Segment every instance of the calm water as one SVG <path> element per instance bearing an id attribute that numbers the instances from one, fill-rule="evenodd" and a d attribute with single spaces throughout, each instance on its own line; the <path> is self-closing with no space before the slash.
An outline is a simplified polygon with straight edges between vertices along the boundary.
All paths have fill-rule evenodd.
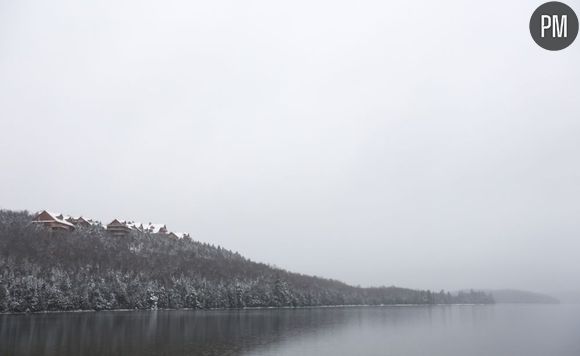
<path id="1" fill-rule="evenodd" d="M 513 356 L 580 356 L 580 306 L 568 305 L 496 305 L 488 306 L 378 307 L 226 311 L 173 311 L 70 313 L 23 315 L 0 315 L 0 355 L 57 355 L 61 356 L 106 355 L 140 356 L 145 355 L 296 355 L 304 356 L 347 355 L 405 355 L 454 356 L 458 355 Z"/>

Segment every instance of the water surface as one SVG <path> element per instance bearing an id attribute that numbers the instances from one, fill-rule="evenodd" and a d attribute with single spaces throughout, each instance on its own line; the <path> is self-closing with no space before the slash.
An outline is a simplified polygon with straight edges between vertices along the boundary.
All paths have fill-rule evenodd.
<path id="1" fill-rule="evenodd" d="M 66 356 L 89 355 L 117 355 L 130 356 L 153 355 L 292 355 L 311 356 L 351 355 L 414 356 L 418 355 L 441 356 L 477 355 L 512 356 L 580 356 L 580 306 L 568 305 L 492 305 L 488 306 L 432 306 L 287 309 L 223 311 L 149 311 L 39 314 L 29 315 L 0 315 L 0 355 L 51 355 Z"/>

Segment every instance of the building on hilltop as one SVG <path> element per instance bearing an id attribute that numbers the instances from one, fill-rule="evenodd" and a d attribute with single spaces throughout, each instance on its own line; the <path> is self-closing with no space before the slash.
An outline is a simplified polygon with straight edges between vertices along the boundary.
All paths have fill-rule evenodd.
<path id="1" fill-rule="evenodd" d="M 74 224 L 66 220 L 62 214 L 57 214 L 51 213 L 45 210 L 44 210 L 35 217 L 32 221 L 33 223 L 42 225 L 48 228 L 53 231 L 72 231 L 76 228 Z"/>
<path id="2" fill-rule="evenodd" d="M 106 231 L 117 236 L 126 236 L 132 231 L 136 231 L 152 235 L 161 235 L 176 239 L 190 238 L 189 233 L 177 232 L 170 232 L 165 224 L 156 224 L 152 223 L 144 224 L 138 222 L 115 219 L 106 226 Z M 79 227 L 81 229 L 93 226 L 102 226 L 100 222 L 80 216 L 76 218 L 68 215 L 52 213 L 44 210 L 33 219 L 32 223 L 43 225 L 53 231 L 72 231 Z"/>
<path id="3" fill-rule="evenodd" d="M 106 226 L 106 230 L 113 235 L 122 236 L 128 235 L 131 232 L 132 228 L 123 220 L 114 219 L 113 221 Z"/>
<path id="4" fill-rule="evenodd" d="M 186 238 L 190 239 L 190 235 L 188 233 L 178 232 L 170 232 L 169 231 L 168 236 L 175 239 L 182 239 Z"/>
<path id="5" fill-rule="evenodd" d="M 107 231 L 115 235 L 127 235 L 132 231 L 136 231 L 149 234 L 156 234 L 167 235 L 169 232 L 165 224 L 152 224 L 154 223 L 143 224 L 138 222 L 115 219 L 111 223 L 107 225 Z"/>
<path id="6" fill-rule="evenodd" d="M 168 230 L 165 224 L 156 224 L 150 223 L 144 228 L 146 230 L 144 231 L 152 234 L 167 234 L 168 232 Z"/>
<path id="7" fill-rule="evenodd" d="M 81 228 L 86 228 L 97 225 L 100 225 L 100 223 L 96 221 L 91 219 L 87 219 L 81 216 L 77 217 L 74 217 L 67 215 L 60 214 L 56 216 L 59 220 L 64 220 L 76 226 L 74 227 Z"/>
<path id="8" fill-rule="evenodd" d="M 71 217 L 66 218 L 65 220 L 69 222 L 78 227 L 80 227 L 87 228 L 98 224 L 97 222 L 91 219 L 85 219 L 85 218 L 81 216 L 77 218 Z"/>

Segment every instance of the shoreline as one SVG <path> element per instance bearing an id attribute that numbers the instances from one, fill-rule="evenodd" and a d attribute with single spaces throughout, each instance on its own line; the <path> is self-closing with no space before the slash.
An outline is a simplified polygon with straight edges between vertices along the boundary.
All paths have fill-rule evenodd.
<path id="1" fill-rule="evenodd" d="M 119 309 L 97 310 L 90 309 L 68 310 L 60 310 L 25 312 L 1 312 L 0 315 L 28 315 L 47 314 L 70 313 L 90 313 L 113 312 L 145 312 L 168 311 L 196 311 L 201 312 L 224 311 L 241 311 L 264 310 L 270 310 L 309 309 L 358 308 L 394 307 L 422 307 L 445 306 L 486 306 L 495 305 L 498 303 L 461 303 L 445 304 L 442 303 L 438 304 L 383 304 L 373 305 L 369 304 L 339 305 L 302 306 L 292 307 L 293 306 L 273 307 L 256 307 L 234 308 L 210 308 L 202 309 L 186 308 L 172 309 L 168 308 L 148 309 Z"/>

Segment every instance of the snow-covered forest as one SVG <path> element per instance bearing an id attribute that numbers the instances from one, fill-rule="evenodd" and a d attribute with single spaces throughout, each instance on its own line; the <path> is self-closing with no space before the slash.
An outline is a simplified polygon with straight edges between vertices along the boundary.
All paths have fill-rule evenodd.
<path id="1" fill-rule="evenodd" d="M 186 239 L 172 239 L 159 235 L 135 232 L 123 237 L 109 235 L 101 225 L 69 232 L 51 232 L 43 227 L 30 223 L 33 217 L 29 213 L 0 210 L 0 312 L 19 312 L 83 310 L 182 308 L 224 308 L 345 305 L 464 303 L 493 303 L 491 296 L 481 292 L 463 292 L 455 296 L 443 291 L 437 292 L 390 287 L 365 288 L 355 287 L 337 281 L 293 273 L 261 263 L 254 262 L 223 248 Z"/>

